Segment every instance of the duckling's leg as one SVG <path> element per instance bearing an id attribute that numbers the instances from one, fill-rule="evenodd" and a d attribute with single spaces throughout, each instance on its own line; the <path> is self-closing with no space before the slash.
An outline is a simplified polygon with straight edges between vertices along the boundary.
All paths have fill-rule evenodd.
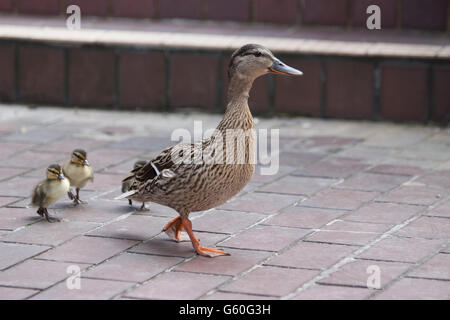
<path id="1" fill-rule="evenodd" d="M 129 205 L 132 206 L 132 200 L 130 199 L 128 199 Z"/>
<path id="2" fill-rule="evenodd" d="M 189 240 L 182 235 L 187 233 L 183 232 L 183 226 L 181 222 L 181 217 L 179 216 L 170 221 L 163 229 L 164 232 L 172 239 L 178 242 L 189 241 Z"/>
<path id="3" fill-rule="evenodd" d="M 218 248 L 210 248 L 201 246 L 199 241 L 194 235 L 192 229 L 192 224 L 190 220 L 186 217 L 185 218 L 181 218 L 181 220 L 182 224 L 189 236 L 194 248 L 198 254 L 203 256 L 210 257 L 214 257 L 224 255 L 229 255 L 229 254 Z"/>
<path id="4" fill-rule="evenodd" d="M 69 199 L 75 201 L 75 197 L 71 190 L 70 191 L 69 189 L 68 194 Z"/>
<path id="5" fill-rule="evenodd" d="M 76 204 L 86 204 L 87 202 L 83 200 L 81 200 L 79 196 L 80 188 L 76 188 L 76 196 L 75 201 L 76 199 Z"/>
<path id="6" fill-rule="evenodd" d="M 48 222 L 52 223 L 55 222 L 60 222 L 60 219 L 56 217 L 51 217 L 48 212 L 47 208 L 43 208 L 43 214 Z"/>
<path id="7" fill-rule="evenodd" d="M 142 204 L 139 210 L 142 211 L 150 211 L 150 209 L 149 209 L 145 206 L 145 202 L 142 202 Z"/>

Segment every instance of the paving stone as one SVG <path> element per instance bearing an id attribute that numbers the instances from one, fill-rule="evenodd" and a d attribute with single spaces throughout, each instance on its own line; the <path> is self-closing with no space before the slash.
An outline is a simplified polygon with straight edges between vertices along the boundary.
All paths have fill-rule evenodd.
<path id="1" fill-rule="evenodd" d="M 345 188 L 357 190 L 386 192 L 396 187 L 410 179 L 408 177 L 380 174 L 363 173 L 359 173 L 344 181 L 335 186 L 337 188 Z"/>
<path id="2" fill-rule="evenodd" d="M 391 225 L 398 224 L 406 220 L 425 208 L 423 206 L 389 203 L 378 203 L 374 202 L 363 206 L 355 211 L 347 215 L 342 219 L 347 220 L 365 222 L 391 224 Z"/>
<path id="3" fill-rule="evenodd" d="M 433 217 L 429 217 L 425 216 L 419 218 L 415 220 L 398 231 L 396 234 L 407 237 L 435 239 L 450 239 L 450 224 L 447 218 Z"/>
<path id="4" fill-rule="evenodd" d="M 427 212 L 426 215 L 444 217 L 450 217 L 450 201 L 447 201 L 439 205 L 430 211 Z"/>
<path id="5" fill-rule="evenodd" d="M 104 146 L 106 142 L 104 141 L 91 139 L 71 137 L 69 138 L 65 138 L 54 141 L 34 148 L 34 150 L 53 152 L 61 153 L 66 155 L 66 162 L 70 159 L 72 151 L 78 148 L 81 148 L 88 152 L 88 158 L 90 161 L 89 152 L 92 150 L 100 148 Z"/>
<path id="6" fill-rule="evenodd" d="M 0 270 L 5 269 L 22 261 L 39 254 L 40 253 L 49 249 L 49 247 L 43 246 L 29 245 L 10 243 L 4 243 L 0 242 Z"/>
<path id="7" fill-rule="evenodd" d="M 338 231 L 318 231 L 310 235 L 305 238 L 306 241 L 326 243 L 330 243 L 348 245 L 358 245 L 360 246 L 365 245 L 379 236 L 379 234 L 367 232 L 360 232 Z"/>
<path id="8" fill-rule="evenodd" d="M 168 222 L 166 218 L 138 215 L 131 215 L 126 218 L 106 225 L 89 233 L 89 235 L 92 235 L 104 237 L 121 239 L 140 240 L 146 240 L 160 233 L 165 224 Z"/>
<path id="9" fill-rule="evenodd" d="M 380 286 L 383 287 L 392 280 L 398 277 L 408 269 L 412 265 L 408 264 L 395 262 L 390 262 L 367 260 L 357 260 L 344 265 L 340 269 L 329 276 L 319 281 L 319 283 L 325 284 L 342 285 L 367 288 L 368 280 L 374 273 L 368 268 L 371 266 L 375 266 L 379 268 L 380 282 Z"/>
<path id="10" fill-rule="evenodd" d="M 441 170 L 437 171 L 434 171 L 414 181 L 420 183 L 424 183 L 425 185 L 440 188 L 444 188 L 449 189 L 450 187 L 450 170 Z"/>
<path id="11" fill-rule="evenodd" d="M 5 180 L 12 177 L 23 174 L 23 173 L 27 171 L 27 169 L 11 168 L 0 168 L 0 180 Z"/>
<path id="12" fill-rule="evenodd" d="M 286 195 L 278 194 L 258 193 L 254 192 L 245 195 L 241 197 L 235 199 L 219 207 L 219 209 L 223 209 L 240 211 L 255 212 L 265 214 L 271 214 L 275 213 L 281 209 L 295 203 L 303 198 L 299 196 Z"/>
<path id="13" fill-rule="evenodd" d="M 168 257 L 142 254 L 128 253 L 124 253 L 99 265 L 83 274 L 82 277 L 114 280 L 123 281 L 142 282 L 160 273 L 182 261 L 182 258 L 174 257 Z"/>
<path id="14" fill-rule="evenodd" d="M 0 159 L 0 165 L 4 167 L 27 168 L 37 168 L 47 166 L 54 163 L 58 163 L 65 157 L 58 153 L 39 152 L 31 151 L 26 151 L 15 155 L 6 159 Z M 43 177 L 45 177 L 45 169 L 43 172 Z"/>
<path id="15" fill-rule="evenodd" d="M 248 212 L 240 212 L 236 211 L 218 210 L 215 209 L 197 219 L 193 220 L 193 228 L 194 230 L 211 232 L 226 233 L 232 234 L 238 232 L 243 229 L 247 227 L 256 223 L 264 218 L 266 216 L 261 214 Z"/>
<path id="16" fill-rule="evenodd" d="M 383 224 L 377 224 L 371 223 L 359 222 L 340 220 L 336 220 L 331 222 L 322 228 L 322 230 L 346 231 L 355 232 L 383 233 L 390 229 L 391 226 Z"/>
<path id="17" fill-rule="evenodd" d="M 263 175 L 261 170 L 261 166 L 256 165 L 254 174 L 251 179 L 251 182 L 266 183 L 274 181 L 283 176 L 289 174 L 289 173 L 294 171 L 296 169 L 293 167 L 283 166 L 279 166 L 277 171 L 275 174 L 267 175 Z"/>
<path id="18" fill-rule="evenodd" d="M 28 260 L 4 271 L 0 273 L 0 285 L 9 286 L 13 286 L 37 289 L 44 289 L 66 278 L 72 274 L 67 272 L 68 266 L 73 266 L 73 263 L 68 263 L 52 261 L 34 260 Z M 82 269 L 87 267 L 89 265 L 83 264 L 76 264 Z"/>
<path id="19" fill-rule="evenodd" d="M 353 246 L 306 242 L 302 241 L 267 262 L 268 265 L 272 265 L 288 267 L 325 270 L 358 248 Z"/>
<path id="20" fill-rule="evenodd" d="M 0 206 L 2 207 L 13 203 L 18 201 L 23 198 L 13 197 L 8 197 L 0 196 Z"/>
<path id="21" fill-rule="evenodd" d="M 190 241 L 186 241 L 178 243 L 168 238 L 167 234 L 162 234 L 154 238 L 149 241 L 142 243 L 137 246 L 130 249 L 129 251 L 139 253 L 159 255 L 168 256 L 183 257 L 187 258 L 196 255 L 191 242 Z M 200 232 L 195 232 L 196 237 L 200 240 L 202 246 L 210 247 L 214 247 L 217 243 L 225 239 L 228 235 Z"/>
<path id="22" fill-rule="evenodd" d="M 26 289 L 21 288 L 5 287 L 0 286 L 0 300 L 21 300 L 26 299 L 31 296 L 39 292 L 38 290 Z"/>
<path id="23" fill-rule="evenodd" d="M 258 191 L 278 193 L 288 194 L 307 195 L 311 195 L 335 183 L 338 180 L 331 179 L 313 178 L 307 177 L 287 176 L 272 183 L 266 185 L 258 189 Z"/>
<path id="24" fill-rule="evenodd" d="M 229 279 L 229 276 L 208 275 L 196 273 L 174 272 L 169 272 L 161 275 L 149 282 L 129 292 L 124 296 L 128 297 L 150 299 L 190 300 L 198 298 Z"/>
<path id="25" fill-rule="evenodd" d="M 270 255 L 268 254 L 270 253 L 258 251 L 244 250 L 226 249 L 225 251 L 230 254 L 230 256 L 222 257 L 222 259 L 212 259 L 200 256 L 196 256 L 195 258 L 176 267 L 176 271 L 196 272 L 201 273 L 211 274 L 230 275 L 235 276 L 244 271 L 249 269 Z"/>
<path id="26" fill-rule="evenodd" d="M 57 223 L 49 223 L 44 220 L 33 224 L 25 228 L 16 231 L 3 238 L 2 241 L 35 244 L 56 246 L 70 239 L 89 231 L 90 230 L 96 228 L 98 224 L 87 222 L 68 222 L 64 221 Z M 29 215 L 36 214 L 32 210 Z"/>
<path id="27" fill-rule="evenodd" d="M 355 158 L 360 159 L 366 163 L 371 164 L 377 164 L 391 155 L 395 152 L 391 149 L 385 148 L 380 148 L 360 145 L 356 145 L 356 146 L 349 148 L 344 149 L 336 154 L 336 156 L 347 158 Z"/>
<path id="28" fill-rule="evenodd" d="M 215 293 L 202 297 L 201 300 L 267 300 L 267 296 L 254 295 L 238 293 L 217 291 Z"/>
<path id="29" fill-rule="evenodd" d="M 112 148 L 125 149 L 133 149 L 140 150 L 149 151 L 153 150 L 160 151 L 164 149 L 170 145 L 174 144 L 174 142 L 170 140 L 170 137 L 133 137 L 111 145 Z M 132 170 L 132 166 L 128 169 Z"/>
<path id="30" fill-rule="evenodd" d="M 133 283 L 128 282 L 93 279 L 81 278 L 81 289 L 68 289 L 66 282 L 63 282 L 36 295 L 31 298 L 33 300 L 104 300 L 109 299 L 133 286 Z"/>
<path id="31" fill-rule="evenodd" d="M 398 165 L 384 164 L 380 164 L 368 170 L 368 172 L 384 174 L 398 175 L 403 176 L 414 176 L 420 174 L 425 171 L 424 170 L 424 169 L 419 167 L 406 165 Z"/>
<path id="32" fill-rule="evenodd" d="M 64 131 L 49 130 L 45 130 L 41 128 L 32 130 L 25 129 L 20 131 L 3 138 L 4 141 L 9 142 L 19 142 L 27 144 L 34 143 L 41 144 L 45 143 L 49 143 L 62 137 L 66 134 Z"/>
<path id="33" fill-rule="evenodd" d="M 389 192 L 390 193 L 383 194 L 376 198 L 376 201 L 401 203 L 420 205 L 431 205 L 438 201 L 440 197 L 448 193 L 445 189 L 441 189 L 419 185 L 409 185 L 405 186 L 402 186 Z"/>
<path id="34" fill-rule="evenodd" d="M 103 223 L 114 220 L 122 215 L 134 212 L 134 208 L 132 208 L 127 204 L 119 202 L 105 201 L 96 199 L 94 200 L 89 200 L 88 204 L 84 205 L 71 206 L 63 210 L 59 215 L 59 217 L 72 221 L 86 221 L 90 222 Z M 2 212 L 0 209 L 0 217 Z"/>
<path id="35" fill-rule="evenodd" d="M 234 281 L 220 288 L 223 290 L 251 294 L 257 294 L 275 296 L 283 296 L 298 288 L 304 283 L 310 280 L 320 272 L 314 270 L 294 269 L 283 268 L 268 266 L 264 266 L 256 269 Z"/>
<path id="36" fill-rule="evenodd" d="M 417 239 L 409 238 L 389 237 L 382 240 L 364 252 L 359 256 L 360 258 L 390 261 L 394 261 L 414 263 L 419 261 L 437 250 L 442 243 L 442 240 L 435 240 Z"/>
<path id="37" fill-rule="evenodd" d="M 319 228 L 333 220 L 335 220 L 347 212 L 340 210 L 326 209 L 294 206 L 286 209 L 281 213 L 264 221 L 264 224 L 278 226 L 292 227 L 305 228 L 305 229 L 312 228 Z"/>
<path id="38" fill-rule="evenodd" d="M 334 189 L 329 189 L 320 192 L 311 198 L 301 203 L 302 206 L 307 206 L 325 208 L 334 209 L 349 210 L 353 210 L 358 208 L 364 203 L 369 201 L 375 198 L 379 194 L 375 192 L 368 192 L 352 190 Z"/>
<path id="39" fill-rule="evenodd" d="M 377 295 L 375 299 L 380 300 L 426 300 L 446 300 L 450 299 L 450 286 L 448 281 L 429 280 L 423 279 L 403 278 L 381 293 L 382 294 Z"/>
<path id="40" fill-rule="evenodd" d="M 339 178 L 343 178 L 347 177 L 356 172 L 361 171 L 367 168 L 367 164 L 366 164 L 359 159 L 338 157 L 329 157 L 325 159 L 317 162 L 316 161 L 310 166 L 305 169 L 300 169 L 292 174 L 296 175 L 315 176 L 320 177 Z"/>
<path id="41" fill-rule="evenodd" d="M 38 215 L 34 216 L 30 215 L 30 209 L 16 208 L 0 208 L 0 229 L 14 230 L 18 228 L 35 222 L 41 219 Z"/>
<path id="42" fill-rule="evenodd" d="M 306 167 L 315 163 L 326 156 L 323 154 L 319 154 L 308 152 L 294 152 L 282 151 L 279 156 L 279 161 L 282 166 L 302 167 Z"/>
<path id="43" fill-rule="evenodd" d="M 450 280 L 450 254 L 437 254 L 429 260 L 411 272 L 409 272 L 407 276 L 422 278 Z"/>
<path id="44" fill-rule="evenodd" d="M 89 161 L 94 170 L 99 170 L 106 167 L 117 164 L 123 161 L 136 156 L 140 152 L 133 150 L 109 149 L 99 149 L 89 153 L 88 158 L 89 156 Z"/>
<path id="45" fill-rule="evenodd" d="M 287 246 L 291 243 L 301 238 L 310 232 L 308 229 L 287 228 L 272 226 L 256 226 L 239 234 L 219 244 L 222 246 L 236 248 L 272 251 L 277 251 Z"/>
<path id="46" fill-rule="evenodd" d="M 137 243 L 136 241 L 117 239 L 81 236 L 39 256 L 39 258 L 44 259 L 60 261 L 68 261 L 78 263 L 89 263 L 96 264 L 105 260 L 129 248 Z"/>
<path id="47" fill-rule="evenodd" d="M 369 289 L 354 287 L 339 286 L 323 285 L 317 284 L 301 292 L 292 299 L 295 300 L 360 300 L 365 299 L 373 293 L 373 291 Z"/>
<path id="48" fill-rule="evenodd" d="M 5 159 L 13 155 L 22 151 L 24 151 L 33 147 L 35 145 L 31 143 L 25 143 L 21 142 L 21 143 L 8 142 L 0 141 L 0 150 L 2 150 L 2 159 Z"/>

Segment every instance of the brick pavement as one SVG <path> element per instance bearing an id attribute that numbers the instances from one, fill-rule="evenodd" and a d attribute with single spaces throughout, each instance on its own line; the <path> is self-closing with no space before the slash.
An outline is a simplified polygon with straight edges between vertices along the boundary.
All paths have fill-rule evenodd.
<path id="1" fill-rule="evenodd" d="M 112 200 L 120 193 L 120 181 L 137 159 L 148 159 L 169 142 L 172 130 L 178 128 L 192 130 L 193 120 L 202 120 L 205 128 L 214 127 L 221 118 L 216 115 L 193 113 L 134 113 L 56 108 L 31 108 L 1 105 L 0 111 L 0 299 L 450 299 L 450 130 L 423 126 L 296 118 L 257 119 L 258 128 L 280 128 L 280 167 L 277 174 L 265 177 L 258 172 L 245 190 L 225 204 L 210 211 L 192 214 L 194 230 L 204 245 L 223 247 L 232 255 L 210 259 L 195 255 L 190 242 L 176 243 L 170 240 L 160 229 L 177 214 L 172 209 L 149 203 L 150 211 L 138 211 L 123 201 Z M 88 204 L 74 207 L 68 199 L 62 199 L 49 209 L 50 213 L 62 218 L 62 222 L 51 224 L 41 219 L 29 205 L 31 188 L 43 176 L 48 163 L 67 160 L 74 147 L 86 148 L 96 174 L 95 181 L 80 192 Z M 71 275 L 67 268 L 75 265 L 81 269 L 81 289 L 68 289 L 66 282 Z M 379 269 L 380 289 L 367 288 L 371 265 Z"/>

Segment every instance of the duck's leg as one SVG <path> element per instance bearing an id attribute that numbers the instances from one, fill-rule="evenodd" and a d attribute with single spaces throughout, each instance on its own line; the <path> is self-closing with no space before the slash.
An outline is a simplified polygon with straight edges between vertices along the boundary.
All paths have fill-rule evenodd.
<path id="1" fill-rule="evenodd" d="M 190 220 L 186 217 L 181 219 L 181 222 L 184 228 L 188 234 L 195 250 L 200 255 L 208 257 L 214 257 L 224 255 L 229 255 L 229 254 L 218 248 L 210 248 L 201 246 L 199 241 L 195 236 L 193 233 L 192 228 L 192 224 Z"/>
<path id="2" fill-rule="evenodd" d="M 48 222 L 52 223 L 53 222 L 60 222 L 61 220 L 59 218 L 50 216 L 48 212 L 47 208 L 43 208 L 43 214 Z"/>
<path id="3" fill-rule="evenodd" d="M 150 209 L 149 209 L 145 206 L 145 202 L 142 202 L 142 204 L 139 210 L 142 211 L 150 211 Z"/>
<path id="4" fill-rule="evenodd" d="M 132 200 L 130 199 L 128 199 L 129 205 L 132 206 Z"/>
<path id="5" fill-rule="evenodd" d="M 178 242 L 188 241 L 189 240 L 184 237 L 183 236 L 184 232 L 183 231 L 183 226 L 181 222 L 181 217 L 179 216 L 170 221 L 163 229 L 164 232 L 172 239 Z"/>

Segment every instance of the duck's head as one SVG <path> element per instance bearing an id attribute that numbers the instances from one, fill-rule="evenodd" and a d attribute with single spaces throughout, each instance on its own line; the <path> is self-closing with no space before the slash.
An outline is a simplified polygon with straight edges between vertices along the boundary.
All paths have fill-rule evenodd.
<path id="1" fill-rule="evenodd" d="M 134 164 L 133 169 L 141 168 L 141 167 L 145 166 L 147 162 L 144 160 L 138 160 L 140 161 L 136 161 Z"/>
<path id="2" fill-rule="evenodd" d="M 247 44 L 237 50 L 232 54 L 228 70 L 228 74 L 230 78 L 236 75 L 243 77 L 257 78 L 262 75 L 269 73 L 279 74 L 293 76 L 299 76 L 303 74 L 302 72 L 285 64 L 273 55 L 271 51 L 263 46 L 256 44 Z"/>
<path id="3" fill-rule="evenodd" d="M 51 164 L 47 169 L 47 179 L 52 180 L 62 180 L 65 178 L 61 166 L 57 164 Z"/>
<path id="4" fill-rule="evenodd" d="M 84 166 L 89 165 L 89 163 L 87 159 L 87 154 L 85 150 L 81 149 L 76 149 L 72 152 L 71 161 L 72 163 Z"/>

